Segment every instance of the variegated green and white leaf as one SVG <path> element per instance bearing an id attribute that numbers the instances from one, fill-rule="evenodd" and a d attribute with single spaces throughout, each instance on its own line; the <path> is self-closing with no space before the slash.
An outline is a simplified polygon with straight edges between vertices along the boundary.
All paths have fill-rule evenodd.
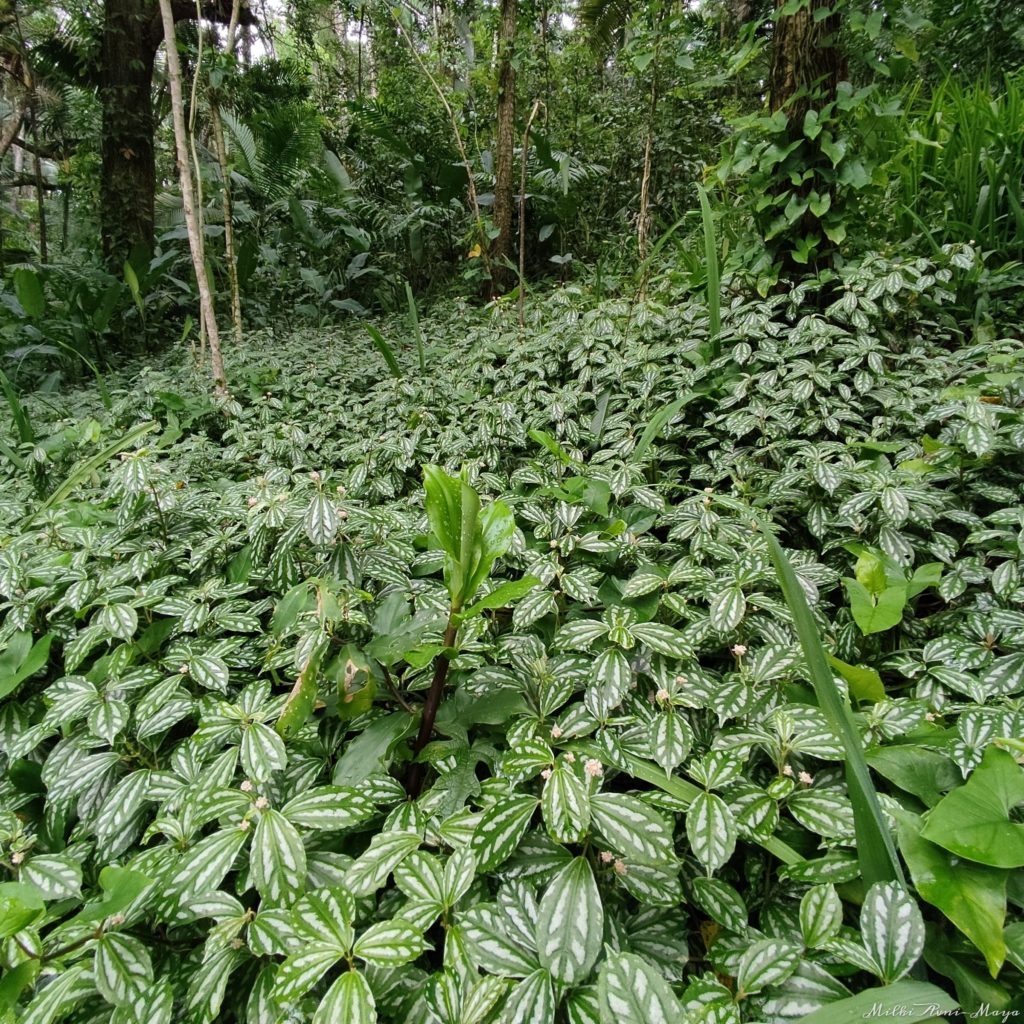
<path id="1" fill-rule="evenodd" d="M 274 1000 L 284 1006 L 293 1003 L 304 995 L 333 965 L 346 954 L 335 945 L 310 944 L 303 949 L 288 957 L 281 965 L 276 976 L 274 992 Z"/>
<path id="2" fill-rule="evenodd" d="M 333 984 L 318 1007 L 313 1018 L 313 1024 L 374 1024 L 378 1020 L 374 998 L 369 985 L 363 976 L 355 971 L 348 971 L 340 976 Z"/>
<path id="3" fill-rule="evenodd" d="M 101 936 L 96 945 L 94 972 L 97 990 L 111 1004 L 117 1006 L 131 1004 L 140 998 L 153 981 L 153 969 L 148 950 L 139 939 L 123 933 L 111 932 Z"/>
<path id="4" fill-rule="evenodd" d="M 541 899 L 536 927 L 536 943 L 541 962 L 554 979 L 567 985 L 576 985 L 586 978 L 594 964 L 601 949 L 604 923 L 604 909 L 589 861 L 578 856 L 559 872 Z"/>
<path id="5" fill-rule="evenodd" d="M 248 837 L 248 832 L 239 828 L 217 832 L 201 840 L 183 856 L 172 875 L 168 886 L 169 894 L 177 898 L 180 903 L 186 904 L 190 898 L 220 888 L 221 882 L 234 863 L 238 853 Z"/>
<path id="6" fill-rule="evenodd" d="M 319 546 L 327 546 L 333 542 L 337 533 L 339 522 L 337 512 L 329 496 L 324 491 L 318 491 L 311 500 L 306 510 L 303 522 L 306 534 L 313 544 Z"/>
<path id="7" fill-rule="evenodd" d="M 355 826 L 372 817 L 376 812 L 375 805 L 369 797 L 348 786 L 320 786 L 296 796 L 282 807 L 281 813 L 296 826 L 317 830 L 341 831 Z"/>
<path id="8" fill-rule="evenodd" d="M 870 887 L 861 908 L 860 927 L 863 945 L 875 966 L 875 972 L 885 984 L 890 984 L 907 974 L 923 953 L 925 939 L 925 927 L 919 906 L 902 885 L 896 882 L 878 882 Z"/>
<path id="9" fill-rule="evenodd" d="M 605 650 L 596 659 L 593 670 L 593 679 L 586 695 L 586 705 L 598 720 L 604 720 L 610 712 L 620 705 L 630 686 L 632 675 L 628 659 L 618 648 L 611 647 Z"/>
<path id="10" fill-rule="evenodd" d="M 652 759 L 669 774 L 687 758 L 694 738 L 685 717 L 671 710 L 658 714 L 655 718 L 649 741 Z"/>
<path id="11" fill-rule="evenodd" d="M 482 872 L 490 871 L 504 862 L 517 847 L 538 805 L 535 798 L 514 794 L 510 794 L 500 798 L 484 811 L 474 831 L 470 847 L 476 859 L 478 869 Z"/>
<path id="12" fill-rule="evenodd" d="M 271 904 L 282 904 L 295 898 L 301 891 L 305 883 L 306 871 L 306 854 L 302 841 L 295 827 L 279 812 L 273 809 L 263 810 L 255 830 L 250 856 L 250 862 L 254 883 L 263 898 Z"/>
<path id="13" fill-rule="evenodd" d="M 419 847 L 422 839 L 417 832 L 406 830 L 380 832 L 373 837 L 369 846 L 352 865 L 346 876 L 346 885 L 354 896 L 362 896 L 371 894 L 384 885 L 387 878 L 398 864 L 410 853 Z"/>
<path id="14" fill-rule="evenodd" d="M 224 661 L 219 658 L 208 655 L 193 657 L 187 664 L 190 676 L 201 686 L 221 693 L 226 695 L 229 679 L 229 670 Z"/>
<path id="15" fill-rule="evenodd" d="M 250 780 L 257 782 L 264 782 L 270 779 L 273 773 L 284 769 L 287 764 L 287 754 L 283 740 L 276 732 L 262 723 L 255 722 L 243 729 L 240 750 L 240 758 L 242 769 Z"/>
<path id="16" fill-rule="evenodd" d="M 300 941 L 336 946 L 341 953 L 347 953 L 354 941 L 353 923 L 356 912 L 354 901 L 350 893 L 342 887 L 307 893 L 295 905 L 291 912 L 291 923 Z M 267 918 L 272 910 L 262 910 L 256 919 Z M 289 936 L 283 935 L 282 940 L 287 944 Z"/>
<path id="17" fill-rule="evenodd" d="M 632 637 L 657 653 L 673 659 L 688 659 L 693 657 L 694 651 L 693 646 L 684 633 L 675 628 L 661 623 L 649 622 L 630 625 L 629 630 Z"/>
<path id="18" fill-rule="evenodd" d="M 104 607 L 99 614 L 98 621 L 99 625 L 113 638 L 128 641 L 132 639 L 138 627 L 138 615 L 135 609 L 128 604 L 112 604 Z"/>
<path id="19" fill-rule="evenodd" d="M 713 628 L 720 633 L 728 633 L 735 629 L 742 620 L 746 612 L 746 601 L 742 588 L 738 586 L 730 586 L 713 597 L 710 604 L 710 622 Z"/>
<path id="20" fill-rule="evenodd" d="M 684 1019 L 682 1008 L 665 978 L 643 958 L 631 953 L 611 953 L 606 961 L 599 975 L 598 996 L 602 1024 L 677 1024 Z"/>
<path id="21" fill-rule="evenodd" d="M 584 785 L 568 765 L 562 762 L 556 764 L 544 786 L 541 803 L 544 821 L 550 835 L 558 842 L 578 842 L 586 832 L 590 822 L 590 798 Z"/>
<path id="22" fill-rule="evenodd" d="M 843 915 L 841 902 L 832 884 L 812 887 L 802 898 L 800 905 L 800 924 L 804 945 L 810 948 L 821 947 L 837 934 L 841 928 Z"/>
<path id="23" fill-rule="evenodd" d="M 35 855 L 21 866 L 20 881 L 36 886 L 43 898 L 47 900 L 55 900 L 75 897 L 79 896 L 82 880 L 82 866 L 76 859 L 66 854 Z"/>
<path id="24" fill-rule="evenodd" d="M 423 951 L 425 944 L 421 933 L 407 921 L 396 919 L 377 923 L 372 925 L 358 937 L 353 947 L 353 954 L 373 966 L 386 967 L 405 963 L 413 959 Z"/>
<path id="25" fill-rule="evenodd" d="M 607 624 L 601 621 L 592 619 L 580 619 L 567 623 L 558 630 L 555 636 L 555 646 L 562 650 L 588 650 L 597 639 L 607 633 L 609 628 Z"/>
<path id="26" fill-rule="evenodd" d="M 555 1003 L 550 974 L 546 970 L 540 969 L 532 973 L 513 989 L 507 998 L 501 1012 L 500 1024 L 555 1024 Z"/>
<path id="27" fill-rule="evenodd" d="M 481 904 L 473 908 L 462 917 L 460 923 L 462 934 L 473 958 L 474 964 L 490 973 L 504 977 L 524 977 L 537 969 L 539 964 L 533 951 L 526 949 L 512 938 L 507 929 L 504 915 L 493 905 Z"/>
<path id="28" fill-rule="evenodd" d="M 796 970 L 802 955 L 802 948 L 796 945 L 773 937 L 754 941 L 741 956 L 736 974 L 738 991 L 745 995 L 756 993 L 767 987 L 781 982 Z"/>
<path id="29" fill-rule="evenodd" d="M 590 798 L 590 812 L 593 825 L 612 849 L 629 861 L 635 859 L 640 861 L 672 863 L 675 859 L 672 825 L 666 816 L 636 796 L 625 793 L 597 793 Z"/>
<path id="30" fill-rule="evenodd" d="M 736 840 L 736 826 L 731 810 L 721 797 L 715 794 L 703 792 L 695 798 L 686 815 L 686 830 L 692 851 L 710 876 L 728 861 L 734 851 Z"/>

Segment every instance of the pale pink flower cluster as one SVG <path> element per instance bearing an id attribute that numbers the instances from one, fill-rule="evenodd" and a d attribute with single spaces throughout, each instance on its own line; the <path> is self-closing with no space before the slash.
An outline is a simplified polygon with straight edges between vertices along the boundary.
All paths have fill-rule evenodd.
<path id="1" fill-rule="evenodd" d="M 604 773 L 603 767 L 598 759 L 591 758 L 586 761 L 584 765 L 585 774 L 592 778 L 596 778 L 601 777 Z"/>

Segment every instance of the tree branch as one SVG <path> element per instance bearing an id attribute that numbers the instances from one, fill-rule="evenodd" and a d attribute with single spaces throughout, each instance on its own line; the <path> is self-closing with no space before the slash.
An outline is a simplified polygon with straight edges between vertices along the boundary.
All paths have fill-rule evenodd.
<path id="1" fill-rule="evenodd" d="M 203 20 L 230 26 L 232 22 L 233 5 L 231 0 L 205 0 L 199 5 Z M 196 20 L 197 4 L 192 0 L 172 0 L 170 7 L 174 22 Z M 155 52 L 164 38 L 163 27 L 159 11 L 157 11 L 147 27 L 147 38 Z M 236 24 L 243 26 L 258 26 L 258 19 L 249 6 L 245 5 L 240 7 Z"/>

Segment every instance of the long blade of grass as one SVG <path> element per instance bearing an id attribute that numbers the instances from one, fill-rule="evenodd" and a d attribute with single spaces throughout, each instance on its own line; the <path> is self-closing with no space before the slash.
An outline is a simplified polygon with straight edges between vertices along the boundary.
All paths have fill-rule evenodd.
<path id="1" fill-rule="evenodd" d="M 720 272 L 715 230 L 711 207 L 706 190 L 698 183 L 697 188 L 700 203 L 703 228 L 706 267 L 707 299 L 709 314 L 709 336 L 711 359 L 718 358 L 721 350 L 720 335 L 721 330 L 720 291 Z"/>
<path id="2" fill-rule="evenodd" d="M 793 567 L 776 539 L 767 529 L 763 529 L 769 551 L 803 651 L 810 679 L 821 709 L 844 746 L 847 786 L 854 813 L 858 858 L 865 886 L 881 881 L 897 881 L 905 886 L 905 880 L 888 827 L 885 822 L 864 754 L 864 748 L 849 707 L 839 693 L 805 595 L 797 580 Z"/>
<path id="3" fill-rule="evenodd" d="M 677 776 L 666 776 L 664 770 L 630 755 L 626 755 L 629 773 L 633 777 L 641 780 L 659 788 L 687 806 L 705 790 Z M 773 836 L 756 840 L 761 847 L 786 864 L 795 864 L 803 862 L 805 858 L 783 841 Z M 597 756 L 601 753 L 595 749 L 593 753 Z"/>
<path id="4" fill-rule="evenodd" d="M 370 337 L 373 343 L 384 359 L 390 371 L 395 378 L 402 378 L 402 373 L 400 367 L 392 350 L 378 329 L 368 324 L 364 324 L 365 329 Z"/>
<path id="5" fill-rule="evenodd" d="M 34 443 L 36 439 L 28 414 L 20 400 L 16 390 L 8 377 L 0 370 L 0 386 L 3 390 L 14 421 L 15 428 L 22 443 Z"/>
<path id="6" fill-rule="evenodd" d="M 95 455 L 78 463 L 69 475 L 39 507 L 25 518 L 20 525 L 20 530 L 25 530 L 44 512 L 63 501 L 79 484 L 110 459 L 132 445 L 145 434 L 157 428 L 158 422 L 152 421 L 134 427 L 118 440 L 107 446 Z"/>
<path id="7" fill-rule="evenodd" d="M 421 373 L 426 373 L 426 366 L 423 335 L 421 330 L 414 296 L 410 285 L 406 281 L 405 288 L 409 313 L 410 323 L 416 342 L 420 369 Z"/>

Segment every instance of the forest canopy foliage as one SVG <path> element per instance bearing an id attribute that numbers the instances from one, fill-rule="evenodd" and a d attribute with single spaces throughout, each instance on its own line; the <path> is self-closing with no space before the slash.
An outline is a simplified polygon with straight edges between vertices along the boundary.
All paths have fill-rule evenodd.
<path id="1" fill-rule="evenodd" d="M 520 0 L 193 2 L 177 0 L 0 1 L 0 1023 L 48 1024 L 838 1024 L 870 1018 L 1009 1020 L 1024 1007 L 1024 5 L 993 0 Z"/>

